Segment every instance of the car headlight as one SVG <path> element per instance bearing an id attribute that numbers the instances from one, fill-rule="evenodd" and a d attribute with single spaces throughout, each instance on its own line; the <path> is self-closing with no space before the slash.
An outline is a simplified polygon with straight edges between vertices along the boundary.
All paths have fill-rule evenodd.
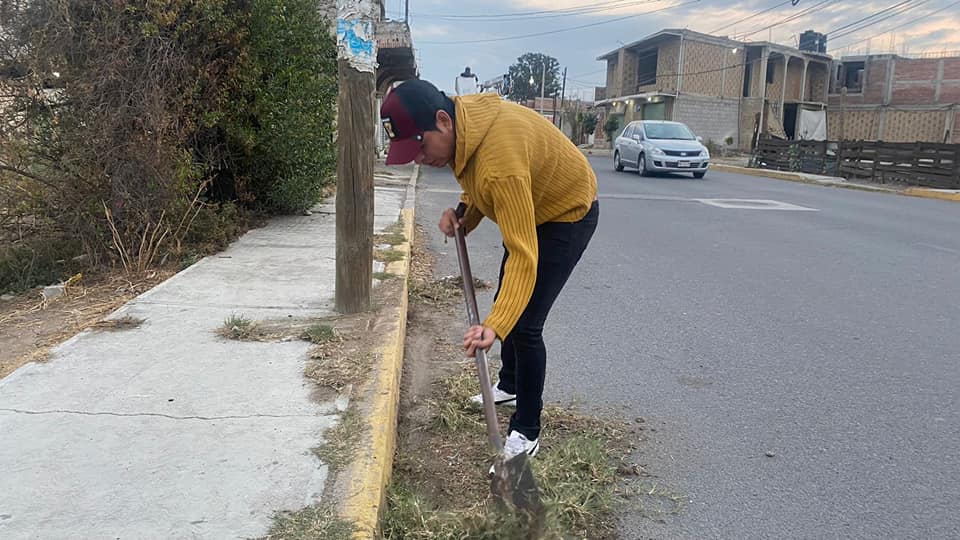
<path id="1" fill-rule="evenodd" d="M 709 149 L 708 151 L 705 147 L 701 152 L 701 156 L 705 158 L 705 159 L 709 159 L 710 157 Z"/>
<path id="2" fill-rule="evenodd" d="M 653 146 L 651 150 L 651 154 L 654 156 L 659 157 L 665 157 L 666 155 L 660 147 Z"/>

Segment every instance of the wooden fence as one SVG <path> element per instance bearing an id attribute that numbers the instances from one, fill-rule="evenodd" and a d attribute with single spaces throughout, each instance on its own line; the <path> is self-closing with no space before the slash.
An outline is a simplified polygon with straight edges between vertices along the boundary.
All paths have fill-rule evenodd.
<path id="1" fill-rule="evenodd" d="M 960 144 L 916 143 L 893 143 L 866 141 L 786 141 L 768 138 L 761 139 L 751 159 L 751 166 L 766 169 L 838 176 L 856 180 L 867 180 L 880 183 L 896 183 L 946 189 L 960 189 Z"/>

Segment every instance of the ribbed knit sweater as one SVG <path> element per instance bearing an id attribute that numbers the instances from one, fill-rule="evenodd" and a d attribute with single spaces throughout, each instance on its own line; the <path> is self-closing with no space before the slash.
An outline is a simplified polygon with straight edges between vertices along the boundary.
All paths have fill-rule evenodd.
<path id="1" fill-rule="evenodd" d="M 538 259 L 537 226 L 547 222 L 576 222 L 586 215 L 597 195 L 597 179 L 584 154 L 554 126 L 535 111 L 504 100 L 494 94 L 480 94 L 454 98 L 456 113 L 456 146 L 453 170 L 463 191 L 462 200 L 469 206 L 465 215 L 465 228 L 469 233 L 484 216 L 498 224 L 508 255 L 498 298 L 483 325 L 493 329 L 499 338 L 504 339 L 509 335 L 530 300 L 536 282 Z"/>

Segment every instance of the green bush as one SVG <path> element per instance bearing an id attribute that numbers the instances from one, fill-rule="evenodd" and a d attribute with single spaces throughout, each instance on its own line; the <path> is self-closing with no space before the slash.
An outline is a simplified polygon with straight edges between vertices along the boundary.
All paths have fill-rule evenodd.
<path id="1" fill-rule="evenodd" d="M 296 213 L 314 205 L 335 173 L 334 112 L 337 89 L 335 41 L 315 2 L 303 0 L 180 0 L 122 3 L 103 0 L 64 3 L 52 0 L 13 3 L 0 11 L 0 83 L 6 96 L 0 117 L 0 252 L 7 277 L 0 280 L 21 287 L 42 283 L 58 272 L 43 260 L 61 261 L 82 251 L 91 265 L 122 265 L 133 270 L 227 243 L 242 231 L 249 209 Z M 40 248 L 15 247 L 4 239 L 23 237 L 20 226 L 4 216 L 15 215 L 44 226 L 28 233 L 43 245 L 45 239 L 72 238 L 74 243 L 62 253 L 48 253 L 58 242 Z"/>
<path id="2" fill-rule="evenodd" d="M 319 14 L 315 2 L 307 0 L 253 0 L 249 32 L 250 50 L 241 85 L 241 99 L 235 99 L 226 130 L 232 146 L 238 153 L 239 176 L 244 177 L 255 198 L 272 210 L 283 212 L 298 212 L 308 209 L 320 200 L 322 189 L 334 179 L 336 159 L 333 134 L 334 114 L 337 93 L 335 40 L 328 31 L 328 23 Z"/>

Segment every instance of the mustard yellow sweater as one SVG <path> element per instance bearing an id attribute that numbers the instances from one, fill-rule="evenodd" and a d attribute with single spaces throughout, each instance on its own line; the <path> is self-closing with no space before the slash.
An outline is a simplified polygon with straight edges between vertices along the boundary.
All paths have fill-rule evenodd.
<path id="1" fill-rule="evenodd" d="M 504 100 L 493 94 L 480 94 L 454 98 L 456 113 L 456 150 L 453 169 L 463 191 L 462 200 L 469 206 L 465 215 L 465 230 L 472 231 L 484 216 L 497 223 L 509 254 L 499 295 L 484 325 L 493 329 L 502 340 L 509 335 L 528 303 L 536 282 L 538 259 L 537 226 L 547 222 L 576 222 L 586 215 L 597 195 L 597 179 L 584 155 L 554 126 L 535 111 Z"/>

